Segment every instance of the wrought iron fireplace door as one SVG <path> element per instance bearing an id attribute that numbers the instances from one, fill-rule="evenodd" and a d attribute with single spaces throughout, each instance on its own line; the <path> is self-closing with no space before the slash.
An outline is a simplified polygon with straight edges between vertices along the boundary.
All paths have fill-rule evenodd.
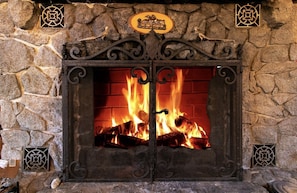
<path id="1" fill-rule="evenodd" d="M 166 180 L 241 180 L 241 63 L 239 55 L 240 47 L 232 41 L 212 40 L 203 41 L 199 39 L 191 41 L 180 39 L 166 39 L 152 30 L 148 35 L 138 35 L 141 38 L 129 37 L 116 41 L 105 39 L 64 44 L 63 73 L 63 144 L 63 162 L 65 170 L 64 175 L 66 181 L 143 181 Z M 94 78 L 101 75 L 96 74 L 97 69 L 129 69 L 131 77 L 137 79 L 138 83 L 144 85 L 149 84 L 149 140 L 131 148 L 121 148 L 110 146 L 106 143 L 100 147 L 96 146 L 94 140 L 94 83 Z M 156 115 L 170 113 L 167 109 L 156 109 L 156 84 L 166 84 L 169 78 L 175 75 L 176 68 L 187 68 L 191 69 L 200 68 L 212 69 L 214 74 L 209 83 L 207 110 L 210 122 L 209 147 L 197 149 L 159 145 L 156 133 Z M 146 76 L 139 76 L 135 71 L 142 71 Z M 160 77 L 160 73 L 166 71 L 165 76 Z M 109 134 L 103 137 L 108 138 Z"/>

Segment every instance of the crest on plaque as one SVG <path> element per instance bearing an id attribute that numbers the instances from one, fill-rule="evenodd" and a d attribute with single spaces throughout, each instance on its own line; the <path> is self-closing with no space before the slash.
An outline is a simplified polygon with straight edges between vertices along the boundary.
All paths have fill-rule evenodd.
<path id="1" fill-rule="evenodd" d="M 172 19 L 168 16 L 167 15 L 156 12 L 143 12 L 133 15 L 134 16 L 130 17 L 129 22 L 130 26 L 136 31 L 141 33 L 146 34 L 153 30 L 157 33 L 160 34 L 164 34 L 169 32 L 173 27 L 173 23 Z"/>

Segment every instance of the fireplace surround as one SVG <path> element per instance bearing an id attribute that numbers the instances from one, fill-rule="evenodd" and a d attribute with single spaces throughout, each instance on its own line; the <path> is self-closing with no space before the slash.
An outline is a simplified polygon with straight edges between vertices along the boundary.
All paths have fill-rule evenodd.
<path id="1" fill-rule="evenodd" d="M 68 43 L 64 45 L 63 74 L 63 119 L 64 175 L 65 181 L 146 181 L 169 180 L 241 180 L 242 176 L 241 149 L 241 71 L 240 46 L 230 40 L 207 40 L 199 39 L 191 41 L 180 39 L 166 38 L 152 31 L 148 34 L 135 37 L 129 37 L 116 41 L 105 39 L 88 40 L 74 43 Z M 149 137 L 146 143 L 127 148 L 120 148 L 113 146 L 97 146 L 94 133 L 96 129 L 96 93 L 98 89 L 96 79 L 105 75 L 110 70 L 129 71 L 131 76 L 138 80 L 138 83 L 144 85 L 149 84 L 149 111 L 148 115 Z M 192 149 L 184 147 L 174 147 L 170 145 L 158 144 L 156 121 L 156 115 L 168 113 L 166 109 L 156 109 L 157 100 L 156 95 L 157 85 L 167 83 L 169 78 L 176 73 L 176 69 L 181 68 L 193 71 L 205 70 L 213 75 L 207 82 L 208 87 L 205 104 L 205 111 L 209 120 L 209 126 L 207 130 L 210 146 L 197 149 Z M 138 71 L 142 71 L 146 75 L 143 77 L 139 76 Z M 193 101 L 200 100 L 198 96 L 192 98 Z M 166 73 L 164 77 L 160 75 L 165 69 Z M 100 102 L 106 105 L 107 98 Z M 101 88 L 102 92 L 107 88 Z"/>

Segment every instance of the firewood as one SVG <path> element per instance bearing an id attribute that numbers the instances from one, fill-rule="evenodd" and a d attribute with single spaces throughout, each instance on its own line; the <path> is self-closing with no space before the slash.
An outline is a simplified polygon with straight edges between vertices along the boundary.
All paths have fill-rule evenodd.
<path id="1" fill-rule="evenodd" d="M 121 144 L 109 143 L 109 142 L 105 144 L 104 147 L 115 148 L 127 149 L 128 147 L 125 146 Z"/>
<path id="2" fill-rule="evenodd" d="M 106 143 L 111 142 L 111 141 L 115 136 L 116 135 L 108 134 L 99 134 L 95 136 L 95 146 L 104 146 Z"/>
<path id="3" fill-rule="evenodd" d="M 157 145 L 160 146 L 162 145 L 163 146 L 178 147 L 182 145 L 186 141 L 185 138 L 184 134 L 180 132 L 176 131 L 177 132 L 173 132 L 159 136 L 157 138 Z"/>
<path id="4" fill-rule="evenodd" d="M 139 131 L 135 132 L 135 135 L 141 134 L 145 132 L 147 129 L 147 134 L 149 132 L 148 129 L 148 124 L 146 123 L 139 123 L 137 126 L 138 130 Z"/>
<path id="5" fill-rule="evenodd" d="M 95 136 L 102 134 L 108 134 L 117 133 L 118 131 L 117 127 L 96 127 L 95 132 Z"/>
<path id="6" fill-rule="evenodd" d="M 133 129 L 133 122 L 131 121 L 129 121 L 112 127 L 109 127 L 101 128 L 101 131 L 98 131 L 98 129 L 96 129 L 97 133 L 96 131 L 97 135 L 98 133 L 105 134 L 128 134 L 131 129 L 132 127 Z"/>
<path id="7" fill-rule="evenodd" d="M 138 118 L 142 120 L 144 123 L 148 123 L 149 119 L 149 116 L 147 112 L 146 114 L 146 112 L 142 110 L 138 112 Z"/>
<path id="8" fill-rule="evenodd" d="M 119 142 L 120 144 L 125 146 L 128 147 L 134 147 L 140 145 L 144 145 L 146 144 L 146 140 L 141 139 L 136 137 L 124 135 L 120 135 L 119 138 Z"/>
<path id="9" fill-rule="evenodd" d="M 186 125 L 186 124 L 193 125 L 194 123 L 190 120 L 187 118 L 183 116 L 179 116 L 179 117 L 175 119 L 175 123 L 176 127 L 180 127 Z"/>
<path id="10" fill-rule="evenodd" d="M 179 116 L 179 117 L 175 119 L 175 124 L 177 128 L 182 128 L 185 132 L 186 133 L 192 133 L 190 132 L 194 131 L 196 132 L 197 128 L 202 136 L 203 137 L 207 137 L 207 136 L 201 127 L 200 127 L 194 122 L 183 116 Z"/>
<path id="11" fill-rule="evenodd" d="M 146 140 L 131 136 L 123 135 L 118 135 L 118 145 L 122 146 L 126 148 L 129 147 L 134 147 L 140 145 L 148 145 L 148 141 Z M 97 134 L 99 135 L 95 136 L 95 146 L 102 146 L 106 147 L 106 146 L 110 147 L 111 145 L 109 144 L 115 144 L 111 141 L 117 136 L 113 134 Z"/>
<path id="12" fill-rule="evenodd" d="M 134 131 L 131 131 L 134 129 L 134 125 L 132 121 L 130 121 L 120 124 L 120 130 L 119 134 L 127 134 Z"/>
<path id="13" fill-rule="evenodd" d="M 191 144 L 193 145 L 195 149 L 205 149 L 208 147 L 206 146 L 208 142 L 208 138 L 199 138 L 191 137 L 190 140 Z"/>

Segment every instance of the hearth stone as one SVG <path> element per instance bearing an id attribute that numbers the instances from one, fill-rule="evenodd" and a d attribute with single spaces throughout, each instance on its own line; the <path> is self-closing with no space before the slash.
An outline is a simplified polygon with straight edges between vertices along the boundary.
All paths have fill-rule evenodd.
<path id="1" fill-rule="evenodd" d="M 267 167 L 263 168 L 254 168 L 247 170 L 243 170 L 243 181 L 155 181 L 154 183 L 146 182 L 94 182 L 76 183 L 63 181 L 56 189 L 51 189 L 51 183 L 56 177 L 61 177 L 61 173 L 52 171 L 53 172 L 36 172 L 33 176 L 28 173 L 22 174 L 17 179 L 4 179 L 10 184 L 20 183 L 20 192 L 49 193 L 118 193 L 196 193 L 266 193 L 271 192 L 282 193 L 268 188 L 277 188 L 281 191 L 284 187 L 286 191 L 296 193 L 297 177 L 297 170 L 287 170 L 274 167 Z M 41 180 L 44 183 L 40 183 Z"/>
<path id="2" fill-rule="evenodd" d="M 144 182 L 118 183 L 65 183 L 60 186 L 54 190 L 48 189 L 36 192 L 39 193 L 74 193 L 87 192 L 110 193 L 172 193 L 269 193 L 264 187 L 246 182 L 208 182 L 176 182 L 172 181 L 170 182 L 156 182 L 152 183 Z"/>
<path id="3" fill-rule="evenodd" d="M 289 181 L 276 181 L 269 183 L 268 188 L 270 192 L 277 193 L 293 193 L 297 192 L 297 182 L 296 180 L 291 182 Z"/>

